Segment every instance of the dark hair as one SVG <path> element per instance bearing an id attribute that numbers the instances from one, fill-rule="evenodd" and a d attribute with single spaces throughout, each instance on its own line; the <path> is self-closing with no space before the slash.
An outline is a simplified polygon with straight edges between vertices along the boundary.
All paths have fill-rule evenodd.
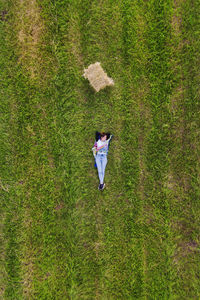
<path id="1" fill-rule="evenodd" d="M 101 132 L 100 135 L 100 137 L 103 137 L 108 135 L 104 132 Z"/>
<path id="2" fill-rule="evenodd" d="M 105 139 L 109 139 L 110 137 L 110 133 L 101 132 L 101 133 L 97 131 L 96 130 L 95 138 L 96 136 L 96 141 L 97 141 L 102 137 L 106 135 L 107 138 Z"/>

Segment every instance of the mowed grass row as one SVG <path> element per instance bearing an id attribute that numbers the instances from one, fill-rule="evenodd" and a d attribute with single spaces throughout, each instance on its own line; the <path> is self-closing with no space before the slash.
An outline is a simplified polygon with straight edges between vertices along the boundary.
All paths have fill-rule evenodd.
<path id="1" fill-rule="evenodd" d="M 18 281 L 18 262 L 15 258 L 18 250 L 15 240 L 15 236 L 17 229 L 17 218 L 13 219 L 16 211 L 13 201 L 13 194 L 10 190 L 10 187 L 14 181 L 14 174 L 11 166 L 13 161 L 12 148 L 10 143 L 9 126 L 9 120 L 11 117 L 9 98 L 12 94 L 12 90 L 10 86 L 11 79 L 9 70 L 10 64 L 9 59 L 10 57 L 9 52 L 6 46 L 6 35 L 5 26 L 7 15 L 8 6 L 4 3 L 0 3 L 0 11 L 5 13 L 1 15 L 0 30 L 0 49 L 1 55 L 0 62 L 1 72 L 0 76 L 1 88 L 1 102 L 0 107 L 1 111 L 0 126 L 0 158 L 1 172 L 0 181 L 1 211 L 1 233 L 0 231 L 1 253 L 0 275 L 1 289 L 0 295 L 3 299 L 5 288 L 8 282 L 8 278 L 12 278 L 13 280 Z M 9 236 L 9 239 L 5 238 L 5 235 Z M 8 201 L 13 204 L 8 205 Z M 15 265 L 11 262 L 15 260 Z M 5 263 L 7 260 L 7 266 Z M 6 230 L 8 235 L 6 235 Z"/>
<path id="2" fill-rule="evenodd" d="M 146 263 L 145 281 L 146 287 L 146 294 L 156 299 L 169 299 L 172 295 L 172 285 L 177 276 L 174 273 L 172 259 L 173 245 L 172 234 L 169 225 L 171 215 L 170 204 L 170 200 L 165 189 L 164 183 L 167 175 L 169 166 L 168 159 L 169 152 L 172 145 L 170 138 L 171 116 L 168 108 L 173 80 L 171 76 L 171 67 L 170 63 L 171 51 L 169 45 L 171 37 L 171 26 L 170 26 L 172 10 L 172 1 L 149 1 L 145 7 L 147 27 L 145 33 L 146 42 L 149 54 L 148 61 L 146 67 L 147 70 L 146 75 L 149 79 L 149 90 L 148 101 L 150 106 L 152 121 L 152 125 L 146 140 L 145 151 L 145 157 L 146 175 L 144 181 L 144 214 L 145 218 L 143 219 L 144 247 Z"/>
<path id="3" fill-rule="evenodd" d="M 199 77 L 197 69 L 199 64 L 199 49 L 200 45 L 197 36 L 199 36 L 199 19 L 198 15 L 199 11 L 198 4 L 190 1 L 182 2 L 178 1 L 174 8 L 173 31 L 173 48 L 172 59 L 174 67 L 173 77 L 174 81 L 173 92 L 171 98 L 171 108 L 173 119 L 171 134 L 173 142 L 173 147 L 170 152 L 170 172 L 167 186 L 169 194 L 171 198 L 171 209 L 173 209 L 173 214 L 170 225 L 173 231 L 173 239 L 175 243 L 175 247 L 173 255 L 174 269 L 179 275 L 173 287 L 173 294 L 182 298 L 198 298 L 200 293 L 198 284 L 199 280 L 198 275 L 199 271 L 199 211 L 200 207 L 198 199 L 199 199 L 199 160 L 198 156 L 199 148 L 198 136 L 199 118 Z"/>
<path id="4" fill-rule="evenodd" d="M 20 7 L 26 25 L 23 32 L 30 44 L 16 43 L 10 30 L 10 45 L 6 52 L 13 55 L 12 47 L 18 56 L 23 49 L 26 59 L 16 68 L 16 55 L 9 60 L 12 80 L 5 73 L 4 78 L 11 84 L 3 86 L 9 102 L 5 106 L 13 115 L 10 121 L 10 128 L 2 129 L 12 137 L 11 144 L 5 144 L 3 162 L 8 148 L 12 146 L 13 152 L 9 157 L 15 159 L 10 172 L 15 174 L 9 193 L 3 191 L 7 208 L 3 208 L 5 217 L 4 236 L 5 266 L 9 283 L 5 285 L 4 297 L 10 299 L 20 298 L 63 299 L 108 299 L 145 298 L 194 297 L 198 296 L 197 272 L 181 263 L 185 258 L 176 251 L 189 233 L 170 224 L 179 218 L 180 206 L 175 199 L 179 190 L 176 186 L 170 192 L 165 183 L 172 171 L 174 178 L 177 169 L 175 164 L 170 165 L 169 153 L 176 159 L 183 141 L 177 144 L 175 137 L 170 135 L 170 128 L 182 122 L 178 107 L 172 115 L 169 110 L 172 88 L 179 85 L 180 78 L 172 79 L 171 73 L 179 60 L 171 62 L 171 48 L 170 22 L 173 14 L 171 1 L 158 3 L 152 0 L 143 5 L 139 2 L 125 1 L 118 3 L 93 1 L 57 2 L 43 1 L 34 7 L 39 16 L 32 20 L 40 27 L 39 34 L 32 39 L 30 32 L 30 22 L 26 18 L 28 12 L 25 0 L 23 6 L 15 6 L 13 13 Z M 90 150 L 94 140 L 95 129 L 110 131 L 115 134 L 109 153 L 105 180 L 108 187 L 101 195 L 97 189 L 98 183 L 97 171 L 93 168 L 93 158 Z M 96 94 L 82 77 L 83 68 L 98 60 L 115 81 L 115 87 Z M 193 213 L 194 219 L 193 232 L 196 251 L 188 252 L 191 267 L 194 260 L 198 271 L 198 216 Z M 195 115 L 197 121 L 196 109 L 190 114 L 193 107 L 188 100 L 183 100 L 185 104 L 185 115 L 190 125 Z M 187 25 L 190 16 L 196 25 L 197 16 L 194 8 L 187 11 L 184 25 L 186 35 L 191 38 Z M 184 196 L 195 199 L 198 191 L 197 176 L 192 176 L 192 194 L 182 190 Z M 189 228 L 189 214 L 199 207 L 194 200 L 194 206 L 187 206 L 181 220 L 186 220 Z M 195 88 L 191 90 L 196 97 L 198 78 L 193 68 L 193 76 L 185 80 L 188 86 L 195 76 Z M 15 21 L 15 38 L 19 30 L 19 15 L 9 17 Z M 31 57 L 37 55 L 40 62 L 30 67 Z M 195 143 L 194 156 L 190 153 L 194 168 L 198 150 Z M 191 39 L 191 43 L 194 47 L 194 60 L 199 45 Z M 188 171 L 186 159 L 181 172 Z M 189 73 L 184 59 L 183 72 Z M 180 14 L 185 14 L 189 0 L 186 7 L 181 8 Z M 194 123 L 190 129 L 197 139 L 197 131 L 193 131 Z M 8 170 L 4 168 L 5 183 Z M 181 237 L 177 243 L 176 234 Z M 186 51 L 189 59 L 191 53 Z"/>
<path id="5" fill-rule="evenodd" d="M 20 272 L 21 268 L 20 255 L 20 246 L 22 234 L 21 226 L 23 216 L 21 202 L 22 204 L 21 194 L 22 192 L 20 179 L 22 175 L 22 170 L 21 166 L 16 167 L 19 153 L 18 148 L 20 144 L 19 136 L 18 117 L 18 113 L 16 105 L 16 89 L 19 89 L 19 81 L 17 80 L 20 76 L 20 73 L 16 63 L 17 61 L 14 55 L 14 50 L 9 43 L 9 35 L 11 33 L 8 29 L 9 17 L 11 7 L 7 1 L 2 1 L 0 5 L 1 11 L 1 20 L 0 24 L 1 28 L 0 34 L 1 38 L 1 57 L 0 61 L 1 65 L 1 132 L 1 149 L 0 153 L 1 161 L 1 204 L 2 228 L 1 237 L 2 241 L 1 246 L 1 297 L 4 299 L 20 299 L 21 293 L 21 276 Z M 18 173 L 20 167 L 20 175 Z"/>

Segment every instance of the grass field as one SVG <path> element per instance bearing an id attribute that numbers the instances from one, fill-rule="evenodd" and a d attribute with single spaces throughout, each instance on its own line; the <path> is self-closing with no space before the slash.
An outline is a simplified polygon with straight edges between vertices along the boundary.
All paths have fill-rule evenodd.
<path id="1" fill-rule="evenodd" d="M 200 74 L 200 0 L 152 0 L 146 1 L 132 0 L 108 1 L 86 0 L 0 0 L 0 80 L 1 84 L 0 153 L 1 172 L 0 177 L 1 209 L 0 245 L 1 252 L 0 295 L 1 299 L 151 299 L 200 299 L 200 293 L 200 156 Z M 93 145 L 96 131 L 110 131 L 114 136 L 109 151 L 105 177 L 106 189 L 102 192 L 98 191 L 98 176 L 91 149 Z M 95 93 L 83 76 L 83 70 L 96 60 L 100 62 L 107 74 L 114 79 L 115 85 Z"/>

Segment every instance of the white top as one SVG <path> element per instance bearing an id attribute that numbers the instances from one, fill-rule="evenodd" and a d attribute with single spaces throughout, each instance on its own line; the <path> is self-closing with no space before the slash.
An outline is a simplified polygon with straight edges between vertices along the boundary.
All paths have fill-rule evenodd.
<path id="1" fill-rule="evenodd" d="M 102 141 L 100 138 L 97 142 L 97 150 L 99 147 L 103 147 L 99 150 L 98 149 L 98 153 L 101 154 L 107 154 L 108 150 L 108 143 L 109 141 L 108 140 Z"/>
<path id="2" fill-rule="evenodd" d="M 108 140 L 102 141 L 100 138 L 97 142 L 97 146 L 98 148 L 104 145 L 105 146 L 108 144 L 107 141 Z"/>
<path id="3" fill-rule="evenodd" d="M 97 154 L 106 154 L 108 153 L 108 149 L 109 141 L 111 140 L 112 136 L 112 134 L 109 139 L 104 141 L 103 142 L 100 138 L 97 142 L 96 141 L 93 148 L 92 149 L 94 156 Z M 100 148 L 102 149 L 99 149 Z"/>

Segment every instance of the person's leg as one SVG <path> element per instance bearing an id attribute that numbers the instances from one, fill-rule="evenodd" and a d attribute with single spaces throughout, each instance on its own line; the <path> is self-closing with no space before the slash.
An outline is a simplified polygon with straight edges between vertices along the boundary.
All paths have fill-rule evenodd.
<path id="1" fill-rule="evenodd" d="M 100 155 L 96 155 L 96 161 L 98 172 L 100 183 L 101 184 L 103 184 L 103 178 L 102 165 L 101 156 Z"/>
<path id="2" fill-rule="evenodd" d="M 101 161 L 102 165 L 102 182 L 103 180 L 102 184 L 104 182 L 105 170 L 107 163 L 107 155 L 103 155 L 102 158 L 102 163 Z"/>

